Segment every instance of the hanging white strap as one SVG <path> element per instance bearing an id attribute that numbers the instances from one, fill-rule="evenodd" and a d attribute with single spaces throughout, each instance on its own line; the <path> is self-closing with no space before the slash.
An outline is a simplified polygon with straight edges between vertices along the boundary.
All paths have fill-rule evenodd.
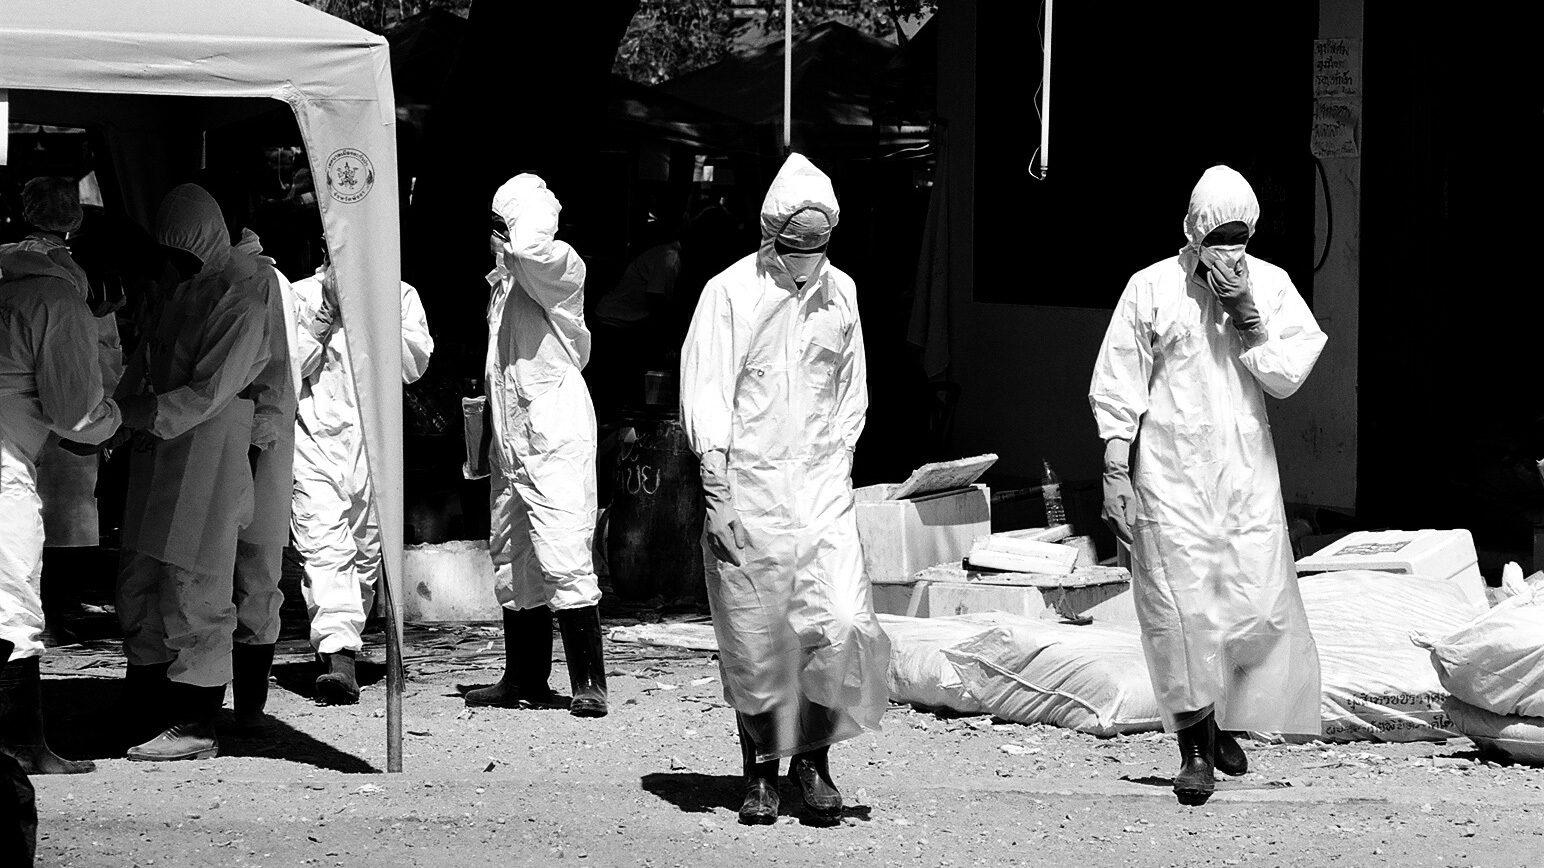
<path id="1" fill-rule="evenodd" d="M 9 101 L 8 90 L 0 89 L 0 166 L 8 165 L 9 127 Z"/>

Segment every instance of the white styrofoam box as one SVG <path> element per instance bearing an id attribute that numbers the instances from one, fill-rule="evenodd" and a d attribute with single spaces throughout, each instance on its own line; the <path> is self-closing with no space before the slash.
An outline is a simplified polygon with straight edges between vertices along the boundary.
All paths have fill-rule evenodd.
<path id="1" fill-rule="evenodd" d="M 1443 530 L 1413 530 L 1355 531 L 1322 550 L 1299 560 L 1296 565 L 1299 574 L 1353 570 L 1365 570 L 1412 575 L 1435 579 L 1456 581 L 1461 588 L 1465 597 L 1483 607 L 1488 605 L 1485 582 L 1478 568 L 1478 558 L 1471 534 L 1465 529 Z"/>
<path id="2" fill-rule="evenodd" d="M 494 575 L 487 540 L 474 541 L 453 541 L 441 544 L 409 546 L 404 548 L 403 616 L 406 621 L 432 622 L 497 621 L 502 617 L 494 590 Z"/>
<path id="3" fill-rule="evenodd" d="M 1072 576 L 980 573 L 955 567 L 939 566 L 922 572 L 913 588 L 906 614 L 915 617 L 943 617 L 998 612 L 1041 620 L 1056 620 L 1075 615 L 1092 617 L 1096 623 L 1111 622 L 1134 624 L 1136 619 L 1127 570 L 1095 567 Z"/>
<path id="4" fill-rule="evenodd" d="M 873 583 L 909 583 L 920 570 L 943 563 L 958 563 L 967 555 L 974 540 L 990 533 L 990 492 L 984 484 L 973 484 L 966 488 L 899 500 L 887 499 L 894 487 L 890 485 L 866 486 L 855 490 L 856 516 L 868 579 Z"/>

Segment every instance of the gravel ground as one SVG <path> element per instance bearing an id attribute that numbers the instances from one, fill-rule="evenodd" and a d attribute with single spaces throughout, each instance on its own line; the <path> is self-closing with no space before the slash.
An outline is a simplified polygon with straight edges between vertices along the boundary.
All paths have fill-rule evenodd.
<path id="1" fill-rule="evenodd" d="M 849 805 L 839 826 L 825 828 L 802 824 L 785 780 L 783 817 L 770 828 L 737 825 L 739 748 L 710 653 L 609 644 L 611 715 L 583 721 L 558 710 L 465 709 L 454 685 L 496 678 L 501 652 L 495 629 L 476 625 L 413 629 L 407 647 L 405 774 L 385 774 L 385 695 L 380 666 L 364 668 L 367 685 L 359 706 L 319 708 L 307 696 L 313 673 L 304 645 L 288 641 L 282 649 L 269 708 L 277 722 L 263 738 L 222 735 L 222 756 L 203 762 L 145 764 L 122 761 L 113 730 L 122 659 L 107 640 L 53 649 L 44 663 L 52 742 L 63 755 L 99 758 L 94 775 L 36 779 L 41 817 L 39 866 L 426 866 L 539 865 L 653 866 L 818 865 L 822 866 L 1127 865 L 1176 866 L 1544 866 L 1544 769 L 1489 763 L 1467 743 L 1249 746 L 1252 773 L 1223 783 L 1204 808 L 1179 807 L 1167 787 L 1178 756 L 1171 737 L 1152 734 L 1102 740 L 1063 730 L 893 707 L 884 730 L 834 747 L 831 770 Z M 567 686 L 560 661 L 553 682 Z"/>

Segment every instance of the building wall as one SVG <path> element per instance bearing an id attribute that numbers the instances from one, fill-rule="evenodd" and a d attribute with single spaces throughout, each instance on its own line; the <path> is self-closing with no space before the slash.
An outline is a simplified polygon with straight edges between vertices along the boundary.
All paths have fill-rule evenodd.
<path id="1" fill-rule="evenodd" d="M 954 351 L 951 375 L 963 388 L 955 419 L 954 450 L 962 454 L 997 452 L 999 472 L 1038 478 L 1043 459 L 1069 480 L 1099 477 L 1102 450 L 1086 399 L 1089 378 L 1110 314 L 1109 310 L 978 303 L 972 299 L 976 280 L 1036 280 L 1035 262 L 1026 259 L 1022 272 L 1010 275 L 978 274 L 969 252 L 973 243 L 973 208 L 958 208 L 951 230 L 959 248 L 951 263 L 951 328 Z M 1331 339 L 1314 376 L 1292 400 L 1272 403 L 1271 411 L 1287 500 L 1351 511 L 1356 499 L 1358 201 L 1360 159 L 1325 160 L 1335 227 L 1329 255 L 1312 288 L 1316 316 Z M 975 64 L 961 60 L 975 56 L 976 0 L 954 0 L 940 12 L 938 113 L 947 120 L 951 155 L 945 164 L 950 190 L 975 190 Z M 1321 0 L 1321 36 L 1361 36 L 1361 0 Z M 1305 59 L 1303 141 L 1306 149 L 1309 132 L 1307 101 L 1310 71 Z M 1323 232 L 1323 196 L 1315 192 L 1320 212 L 1317 231 Z M 1310 183 L 1319 189 L 1318 177 L 1303 177 L 1304 196 Z"/>

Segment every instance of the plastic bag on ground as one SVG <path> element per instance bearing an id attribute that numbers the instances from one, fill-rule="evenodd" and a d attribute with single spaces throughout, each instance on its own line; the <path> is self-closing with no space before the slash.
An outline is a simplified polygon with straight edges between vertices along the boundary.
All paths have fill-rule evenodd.
<path id="1" fill-rule="evenodd" d="M 961 616 L 921 618 L 880 614 L 878 618 L 892 645 L 887 675 L 890 701 L 932 708 L 944 708 L 967 714 L 985 713 L 981 704 L 967 694 L 955 667 L 943 653 L 944 649 L 977 635 L 1007 620 L 1023 620 L 1006 614 L 993 612 Z"/>
<path id="2" fill-rule="evenodd" d="M 1451 727 L 1472 740 L 1482 752 L 1498 754 L 1514 761 L 1535 765 L 1544 765 L 1544 718 L 1518 715 L 1501 715 L 1469 704 L 1452 696 L 1443 706 L 1451 721 Z"/>
<path id="3" fill-rule="evenodd" d="M 1544 717 L 1544 596 L 1519 579 L 1507 587 L 1512 594 L 1492 608 L 1450 633 L 1419 633 L 1411 636 L 1415 644 L 1430 651 L 1430 661 L 1446 691 L 1472 706 L 1498 714 Z"/>
<path id="4" fill-rule="evenodd" d="M 965 692 L 995 717 L 1017 722 L 1051 724 L 1102 737 L 1162 729 L 1137 627 L 1078 626 L 1016 618 L 942 650 L 957 669 Z"/>
<path id="5" fill-rule="evenodd" d="M 1448 697 L 1426 653 L 1409 642 L 1411 634 L 1447 635 L 1482 612 L 1453 582 L 1382 572 L 1357 570 L 1316 574 L 1300 578 L 1299 585 L 1321 663 L 1323 740 L 1330 741 L 1368 741 L 1403 742 L 1454 738 L 1442 706 Z M 1304 737 L 1292 736 L 1287 740 L 1302 741 Z"/>

